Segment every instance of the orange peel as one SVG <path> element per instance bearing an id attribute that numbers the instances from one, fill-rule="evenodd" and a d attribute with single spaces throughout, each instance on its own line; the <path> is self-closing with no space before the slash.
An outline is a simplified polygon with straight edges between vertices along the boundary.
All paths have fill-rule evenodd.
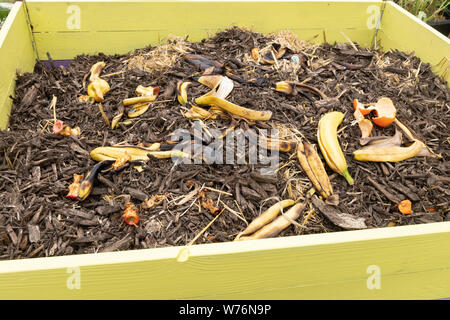
<path id="1" fill-rule="evenodd" d="M 372 118 L 373 123 L 381 127 L 386 127 L 390 125 L 395 121 L 396 117 L 396 109 L 391 99 L 386 97 L 381 97 L 374 105 L 373 103 L 369 104 L 362 104 L 356 99 L 353 100 L 353 105 L 355 110 L 359 110 L 363 116 L 364 116 L 372 112 L 376 113 L 376 117 Z"/>
<path id="2" fill-rule="evenodd" d="M 412 213 L 412 209 L 411 208 L 412 204 L 410 200 L 402 200 L 398 205 L 399 211 L 404 215 L 410 215 Z"/>

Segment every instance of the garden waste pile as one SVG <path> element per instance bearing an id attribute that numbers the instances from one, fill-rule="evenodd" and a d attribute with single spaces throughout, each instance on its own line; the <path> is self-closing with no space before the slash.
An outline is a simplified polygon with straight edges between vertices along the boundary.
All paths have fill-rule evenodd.
<path id="1" fill-rule="evenodd" d="M 450 219 L 449 208 L 450 91 L 445 82 L 433 74 L 431 67 L 410 53 L 395 51 L 384 53 L 360 47 L 356 43 L 311 44 L 286 31 L 264 35 L 240 27 L 233 27 L 200 42 L 191 42 L 186 38 L 171 37 L 159 45 L 146 47 L 125 55 L 80 55 L 66 67 L 38 62 L 34 72 L 18 75 L 9 129 L 0 133 L 0 259 L 11 259 L 113 251 L 231 241 L 437 222 Z"/>

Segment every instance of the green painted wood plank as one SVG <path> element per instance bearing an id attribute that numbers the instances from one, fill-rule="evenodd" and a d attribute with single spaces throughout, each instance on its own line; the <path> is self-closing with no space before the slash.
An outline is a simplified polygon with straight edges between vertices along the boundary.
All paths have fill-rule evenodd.
<path id="1" fill-rule="evenodd" d="M 35 34 L 36 44 L 37 44 L 39 56 L 46 57 L 46 52 L 49 52 L 53 58 L 59 60 L 70 59 L 77 55 L 82 53 L 89 54 L 96 54 L 100 53 L 109 54 L 125 54 L 137 48 L 141 48 L 151 44 L 154 45 L 160 40 L 164 41 L 169 35 L 189 36 L 190 41 L 198 41 L 215 33 L 218 29 L 190 29 L 189 33 L 185 33 L 186 29 L 178 30 L 173 29 L 169 30 L 134 32 L 125 31 L 123 32 L 100 32 L 78 33 L 57 33 Z M 315 39 L 319 41 L 323 41 L 323 29 L 290 29 L 304 39 Z M 360 45 L 370 46 L 370 42 L 366 36 L 366 31 L 356 30 L 343 30 L 345 34 L 354 39 L 361 39 Z M 339 42 L 345 41 L 340 31 L 330 30 L 326 30 L 326 40 L 343 38 Z M 90 42 L 90 46 L 82 47 L 68 44 L 67 41 L 78 43 Z M 118 37 L 126 39 L 126 41 L 117 42 Z M 114 42 L 114 46 L 109 45 Z M 95 40 L 100 38 L 101 41 Z"/>
<path id="2" fill-rule="evenodd" d="M 0 84 L 0 129 L 6 129 L 8 124 L 12 103 L 10 96 L 14 95 L 15 82 L 17 69 L 21 72 L 29 72 L 33 70 L 36 59 L 32 46 L 31 35 L 27 21 L 24 7 L 20 1 L 14 5 L 3 26 L 0 31 L 0 59 L 1 63 Z"/>
<path id="3" fill-rule="evenodd" d="M 209 1 L 202 2 L 192 1 L 135 1 L 131 2 L 111 1 L 93 2 L 89 1 L 61 2 L 37 1 L 32 0 L 27 3 L 40 57 L 45 56 L 46 50 L 51 51 L 53 59 L 69 59 L 81 53 L 124 53 L 149 44 L 156 44 L 158 40 L 170 34 L 181 35 L 189 35 L 189 40 L 196 41 L 232 25 L 249 27 L 256 31 L 265 33 L 288 29 L 295 32 L 304 39 L 310 39 L 316 35 L 318 41 L 323 41 L 324 30 L 329 42 L 337 41 L 342 42 L 346 41 L 343 32 L 354 41 L 369 46 L 375 30 L 368 28 L 367 23 L 372 13 L 367 11 L 370 6 L 380 6 L 380 1 L 253 1 L 243 2 Z"/>
<path id="4" fill-rule="evenodd" d="M 450 222 L 431 224 L 281 238 L 242 242 L 190 246 L 186 261 L 179 261 L 180 251 L 187 248 L 165 248 L 64 257 L 44 258 L 0 262 L 0 299 L 6 299 L 40 297 L 44 298 L 93 299 L 97 298 L 132 299 L 263 299 L 271 298 L 288 299 L 389 299 L 440 298 L 450 296 L 450 247 L 443 245 L 450 242 Z M 369 266 L 377 266 L 380 271 L 380 289 L 368 289 L 367 282 L 370 275 L 367 271 Z M 68 289 L 67 283 L 75 285 L 76 281 L 72 283 L 74 273 L 67 273 L 69 267 L 79 267 L 80 289 Z"/>
<path id="5" fill-rule="evenodd" d="M 388 2 L 383 16 L 380 33 L 380 39 L 383 50 L 396 49 L 401 51 L 410 52 L 414 51 L 415 55 L 434 66 L 443 60 L 447 61 L 441 67 L 432 69 L 438 74 L 442 75 L 448 67 L 445 79 L 450 88 L 450 39 L 446 37 L 411 14 L 392 2 Z"/>

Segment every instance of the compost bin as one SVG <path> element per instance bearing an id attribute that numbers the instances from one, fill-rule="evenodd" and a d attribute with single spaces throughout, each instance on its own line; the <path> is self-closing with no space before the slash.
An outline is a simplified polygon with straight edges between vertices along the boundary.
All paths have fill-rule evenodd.
<path id="1" fill-rule="evenodd" d="M 215 1 L 76 1 L 28 1 L 15 4 L 0 33 L 0 57 L 5 69 L 0 78 L 1 123 L 4 148 L 2 171 L 4 195 L 1 230 L 4 250 L 0 264 L 0 284 L 3 298 L 270 299 L 361 298 L 444 298 L 450 295 L 450 251 L 444 244 L 450 240 L 450 227 L 446 186 L 448 179 L 448 92 L 450 44 L 449 40 L 393 3 L 384 1 Z M 162 153 L 161 145 L 172 145 L 170 131 L 190 128 L 189 114 L 201 119 L 200 130 L 220 129 L 208 125 L 225 114 L 226 124 L 220 127 L 223 136 L 240 127 L 244 132 L 269 119 L 292 128 L 280 138 L 287 150 L 270 176 L 257 172 L 258 164 L 231 166 L 210 163 L 191 166 L 169 160 L 146 158 L 150 147 Z M 375 164 L 355 163 L 351 156 L 362 134 L 352 114 L 359 101 L 375 111 L 387 95 L 397 106 L 397 120 L 415 128 L 411 138 L 429 157 L 409 157 L 403 167 L 391 159 Z M 296 156 L 300 140 L 320 144 L 316 136 L 319 119 L 337 110 L 342 111 L 341 139 L 352 179 L 323 160 L 337 198 L 325 202 L 329 194 L 314 182 Z M 247 225 L 273 203 L 292 198 L 304 207 L 276 232 L 277 238 L 237 241 Z M 226 105 L 213 99 L 220 112 L 202 119 L 199 109 L 189 109 L 188 100 L 211 95 L 204 79 L 218 74 L 234 83 Z M 138 159 L 122 171 L 111 168 L 112 161 L 102 148 L 119 144 L 131 154 L 147 147 L 145 159 Z M 96 179 L 85 200 L 78 192 L 72 201 L 68 188 L 78 172 L 84 176 L 89 172 Z M 146 203 L 137 220 L 124 220 L 122 212 L 126 203 Z M 108 83 L 103 98 L 85 89 L 100 78 Z M 143 109 L 130 102 L 146 88 L 153 92 Z M 375 127 L 377 135 L 395 137 L 394 125 L 386 129 Z M 412 212 L 401 212 L 400 202 L 412 200 Z M 166 71 L 156 67 L 173 63 Z M 262 123 L 259 129 L 272 129 Z M 68 136 L 59 135 L 65 127 Z M 101 167 L 95 161 L 106 160 Z M 270 56 L 263 53 L 270 47 Z"/>

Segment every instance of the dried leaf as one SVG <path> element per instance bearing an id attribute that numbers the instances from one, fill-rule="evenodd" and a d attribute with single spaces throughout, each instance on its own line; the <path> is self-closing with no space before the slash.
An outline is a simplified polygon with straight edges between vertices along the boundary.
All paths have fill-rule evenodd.
<path id="1" fill-rule="evenodd" d="M 145 199 L 141 206 L 144 209 L 149 209 L 157 206 L 163 202 L 167 197 L 166 193 L 161 195 L 154 195 L 149 198 L 151 199 Z"/>
<path id="2" fill-rule="evenodd" d="M 205 196 L 204 196 L 201 201 L 202 206 L 206 209 L 211 213 L 213 214 L 217 214 L 222 210 L 221 208 L 214 205 L 214 201 L 212 199 Z"/>
<path id="3" fill-rule="evenodd" d="M 368 227 L 365 223 L 365 218 L 359 218 L 349 214 L 340 212 L 335 208 L 328 205 L 317 197 L 318 196 L 313 196 L 312 199 L 313 204 L 333 223 L 338 226 L 344 229 L 365 229 Z"/>

